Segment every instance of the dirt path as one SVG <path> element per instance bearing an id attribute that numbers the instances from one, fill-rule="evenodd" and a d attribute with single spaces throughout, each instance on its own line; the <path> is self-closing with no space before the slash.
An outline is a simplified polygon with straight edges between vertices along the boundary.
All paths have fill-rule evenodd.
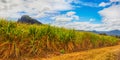
<path id="1" fill-rule="evenodd" d="M 107 47 L 95 49 L 85 51 L 77 52 L 66 54 L 64 54 L 62 55 L 49 58 L 44 58 L 41 60 L 120 60 L 120 45 L 116 45 L 118 46 Z"/>
<path id="2" fill-rule="evenodd" d="M 36 58 L 30 59 L 32 58 L 28 59 L 28 58 L 22 60 L 120 60 L 120 45 L 115 46 L 108 47 L 93 49 L 84 51 L 71 53 L 65 54 L 63 54 L 59 56 L 55 56 L 47 58 Z"/>

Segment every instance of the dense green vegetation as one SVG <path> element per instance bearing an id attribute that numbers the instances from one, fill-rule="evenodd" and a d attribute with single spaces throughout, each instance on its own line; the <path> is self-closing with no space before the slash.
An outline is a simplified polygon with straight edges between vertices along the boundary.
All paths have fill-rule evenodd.
<path id="1" fill-rule="evenodd" d="M 52 26 L 46 25 L 42 25 L 32 24 L 34 25 L 27 24 L 23 24 L 10 21 L 7 21 L 3 19 L 0 19 L 0 58 L 5 58 L 3 59 L 10 58 L 18 58 L 20 59 L 22 57 L 30 57 L 41 56 L 45 56 L 46 54 L 50 54 L 54 52 L 66 53 L 69 52 L 84 50 L 88 49 L 101 47 L 108 46 L 116 45 L 118 41 L 118 39 L 114 37 L 101 35 L 96 34 L 89 32 L 78 32 L 74 30 L 68 30 L 64 28 L 60 28 Z"/>

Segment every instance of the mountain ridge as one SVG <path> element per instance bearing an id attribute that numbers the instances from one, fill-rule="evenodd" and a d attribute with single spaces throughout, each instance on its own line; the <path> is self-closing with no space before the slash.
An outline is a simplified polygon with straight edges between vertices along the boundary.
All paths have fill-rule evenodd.
<path id="1" fill-rule="evenodd" d="M 120 36 L 120 30 L 116 30 L 106 31 L 97 31 L 93 30 L 95 31 L 91 31 L 98 34 L 103 34 L 103 33 L 108 35 L 119 36 Z"/>

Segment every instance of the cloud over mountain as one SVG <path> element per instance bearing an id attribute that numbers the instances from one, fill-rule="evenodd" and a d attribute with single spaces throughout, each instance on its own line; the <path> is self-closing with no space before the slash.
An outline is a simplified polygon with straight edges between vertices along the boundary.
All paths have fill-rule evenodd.
<path id="1" fill-rule="evenodd" d="M 93 0 L 85 2 L 85 0 L 0 0 L 0 17 L 10 19 L 17 19 L 21 17 L 23 15 L 28 15 L 35 19 L 40 20 L 44 23 L 47 22 L 47 23 L 51 23 L 51 25 L 60 26 L 60 27 L 73 28 L 79 30 L 116 30 L 114 29 L 120 30 L 120 0 L 109 0 L 108 2 L 104 1 L 96 0 L 97 2 L 93 1 Z M 96 14 L 98 14 L 100 16 L 101 20 L 95 18 L 98 18 Z M 92 23 L 94 22 L 100 22 L 98 23 Z M 98 1 L 100 3 L 97 3 Z M 85 10 L 82 10 L 83 9 Z M 80 12 L 81 11 L 83 12 Z M 91 16 L 92 15 L 94 16 Z M 86 19 L 83 19 L 84 18 Z"/>

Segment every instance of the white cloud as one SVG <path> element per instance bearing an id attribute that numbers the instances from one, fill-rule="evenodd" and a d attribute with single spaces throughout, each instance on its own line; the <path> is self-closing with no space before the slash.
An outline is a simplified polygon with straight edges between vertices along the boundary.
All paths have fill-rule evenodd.
<path id="1" fill-rule="evenodd" d="M 68 22 L 72 20 L 79 20 L 79 16 L 75 15 L 77 13 L 73 11 L 70 11 L 65 14 L 59 15 L 51 18 L 54 20 L 55 20 L 55 21 L 60 23 L 61 22 Z"/>
<path id="2" fill-rule="evenodd" d="M 68 11 L 66 15 L 68 16 L 71 16 L 75 14 L 76 14 L 76 12 L 70 11 L 69 13 Z"/>
<path id="3" fill-rule="evenodd" d="M 109 5 L 111 5 L 117 2 L 120 2 L 120 0 L 110 0 L 110 2 L 101 2 L 99 5 L 99 7 L 105 7 Z"/>
<path id="4" fill-rule="evenodd" d="M 70 2 L 74 2 L 73 1 L 78 4 L 86 6 L 94 7 L 98 7 L 98 5 L 94 3 L 80 2 L 82 1 L 74 0 L 0 0 L 0 17 L 7 18 L 19 18 L 22 14 L 23 16 L 23 14 L 19 12 L 24 12 L 24 14 L 26 14 L 36 18 L 44 17 L 49 15 L 49 16 L 53 14 L 59 14 L 59 10 L 60 11 L 70 10 L 74 8 L 74 6 L 70 4 L 72 3 Z M 100 3 L 99 6 L 104 7 L 110 5 L 112 5 L 112 6 L 105 8 L 103 10 L 99 11 L 99 13 L 102 17 L 102 20 L 103 24 L 93 24 L 92 22 L 96 20 L 92 18 L 87 22 L 70 22 L 73 20 L 80 20 L 79 16 L 76 15 L 76 12 L 72 11 L 70 11 L 65 14 L 63 14 L 57 15 L 51 18 L 56 21 L 55 22 L 55 23 L 51 25 L 61 26 L 59 27 L 73 28 L 79 30 L 110 30 L 119 29 L 120 31 L 120 5 L 115 5 L 114 3 L 113 6 L 112 3 L 119 2 L 120 0 L 109 0 L 111 1 L 106 3 L 104 2 Z"/>
<path id="5" fill-rule="evenodd" d="M 77 4 L 85 6 L 94 7 L 98 7 L 98 4 L 91 2 L 84 2 L 80 0 L 76 2 Z"/>
<path id="6" fill-rule="evenodd" d="M 24 14 L 32 15 L 32 16 L 37 18 L 42 17 L 46 15 L 45 12 L 46 12 L 50 11 L 48 12 L 54 11 L 55 12 L 60 11 L 69 10 L 73 9 L 73 7 L 70 3 L 74 0 L 68 0 L 70 1 L 64 0 L 0 0 L 0 17 L 8 18 L 6 17 L 11 18 L 17 18 L 21 16 L 22 15 L 18 12 L 24 12 L 22 11 L 27 12 Z"/>
<path id="7" fill-rule="evenodd" d="M 95 24 L 91 22 L 96 20 L 92 18 L 87 22 L 76 22 L 78 21 L 74 22 L 63 23 L 59 24 L 55 23 L 54 25 L 61 27 L 66 27 L 67 28 L 74 29 L 72 28 L 79 30 L 93 30 L 102 31 L 115 30 L 117 29 L 120 30 L 120 5 L 112 5 L 112 6 L 105 8 L 104 9 L 99 11 L 98 13 L 102 16 L 102 22 L 104 23 L 99 24 Z M 70 19 L 67 20 L 69 21 L 72 19 L 68 20 Z"/>
<path id="8" fill-rule="evenodd" d="M 100 7 L 104 7 L 110 5 L 112 3 L 108 3 L 102 2 L 99 4 Z"/>
<path id="9" fill-rule="evenodd" d="M 69 28 L 70 29 L 83 30 L 90 31 L 94 30 L 101 31 L 106 29 L 102 27 L 104 27 L 104 26 L 100 24 L 94 24 L 90 22 L 70 22 L 68 23 L 60 23 L 62 24 L 54 23 L 53 25 L 61 27 Z"/>
<path id="10" fill-rule="evenodd" d="M 102 20 L 104 27 L 105 27 L 110 30 L 119 29 L 120 31 L 120 5 L 114 5 L 107 8 L 102 9 L 104 10 L 99 11 L 99 13 L 102 17 L 103 20 Z"/>
<path id="11" fill-rule="evenodd" d="M 120 0 L 110 0 L 110 2 L 120 2 Z"/>
<path id="12" fill-rule="evenodd" d="M 102 16 L 102 20 L 103 24 L 100 25 L 104 27 L 101 27 L 101 29 L 106 30 L 113 30 L 117 29 L 120 30 L 120 4 L 116 4 L 116 2 L 120 2 L 120 0 L 109 0 L 111 1 L 106 3 L 104 2 L 100 3 L 99 6 L 104 7 L 110 5 L 112 5 L 108 7 L 103 9 L 104 10 L 99 11 L 98 13 Z"/>
<path id="13" fill-rule="evenodd" d="M 109 24 L 117 24 L 117 22 L 119 22 L 118 24 L 120 24 L 120 9 L 120 5 L 113 5 L 113 6 L 106 8 L 102 9 L 104 10 L 99 11 L 99 13 L 103 18 L 103 22 Z"/>

